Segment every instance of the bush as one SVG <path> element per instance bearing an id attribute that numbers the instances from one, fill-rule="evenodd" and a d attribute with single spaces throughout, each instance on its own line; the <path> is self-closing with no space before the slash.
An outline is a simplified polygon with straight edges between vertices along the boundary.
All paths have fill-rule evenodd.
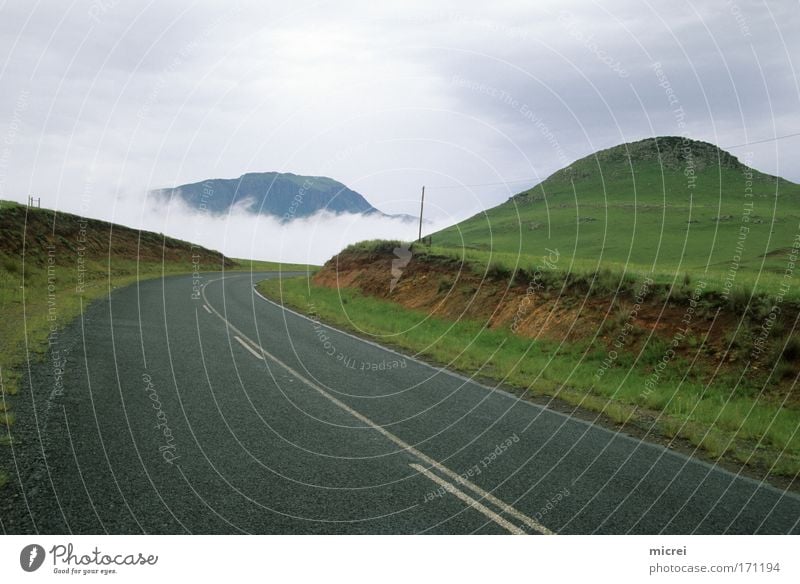
<path id="1" fill-rule="evenodd" d="M 3 259 L 3 269 L 10 274 L 18 274 L 20 271 L 20 264 L 16 260 L 9 258 Z"/>
<path id="2" fill-rule="evenodd" d="M 620 274 L 616 274 L 609 269 L 605 268 L 595 273 L 592 278 L 591 281 L 592 290 L 594 294 L 604 295 L 612 293 L 618 290 L 620 285 Z"/>
<path id="3" fill-rule="evenodd" d="M 408 242 L 403 242 L 399 240 L 366 240 L 349 245 L 342 252 L 355 252 L 370 253 L 393 254 L 395 249 L 400 248 L 409 248 L 411 244 Z"/>
<path id="4" fill-rule="evenodd" d="M 792 379 L 797 376 L 797 369 L 794 363 L 787 362 L 783 362 L 776 367 L 775 377 L 780 380 L 788 380 Z"/>
<path id="5" fill-rule="evenodd" d="M 487 267 L 486 272 L 486 276 L 491 279 L 498 280 L 505 280 L 511 278 L 512 274 L 512 270 L 498 262 L 491 262 Z"/>
<path id="6" fill-rule="evenodd" d="M 743 339 L 746 335 L 745 331 L 739 330 L 737 333 L 737 329 L 733 328 L 726 331 L 724 335 L 724 340 L 725 346 L 733 350 L 742 348 L 745 344 Z"/>
<path id="7" fill-rule="evenodd" d="M 764 294 L 758 294 L 753 296 L 750 303 L 750 308 L 754 319 L 762 321 L 770 314 L 774 306 L 771 300 L 771 298 Z"/>
<path id="8" fill-rule="evenodd" d="M 668 342 L 659 338 L 653 337 L 650 338 L 642 352 L 640 360 L 641 363 L 648 366 L 656 366 L 665 356 L 670 347 Z M 663 374 L 669 373 L 671 367 L 667 367 Z"/>
<path id="9" fill-rule="evenodd" d="M 630 321 L 633 312 L 631 306 L 622 303 L 618 303 L 616 313 L 608 315 L 601 328 L 601 332 L 606 333 L 611 333 L 621 329 Z"/>
<path id="10" fill-rule="evenodd" d="M 743 286 L 739 286 L 731 291 L 728 299 L 728 303 L 730 310 L 736 313 L 743 314 L 749 305 L 751 297 L 751 292 Z"/>
<path id="11" fill-rule="evenodd" d="M 670 290 L 669 295 L 669 299 L 672 303 L 679 304 L 683 304 L 687 302 L 692 295 L 692 291 L 688 286 L 684 285 L 679 286 L 675 285 Z"/>
<path id="12" fill-rule="evenodd" d="M 792 363 L 797 362 L 800 357 L 800 338 L 796 337 L 790 337 L 786 342 L 782 351 L 781 357 L 785 362 Z"/>

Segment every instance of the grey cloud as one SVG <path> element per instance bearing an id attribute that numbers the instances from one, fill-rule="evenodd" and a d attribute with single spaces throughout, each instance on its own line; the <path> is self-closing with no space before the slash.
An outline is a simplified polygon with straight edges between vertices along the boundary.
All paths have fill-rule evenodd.
<path id="1" fill-rule="evenodd" d="M 595 149 L 650 135 L 679 132 L 674 108 L 652 64 L 658 62 L 680 102 L 691 136 L 729 145 L 800 130 L 796 55 L 800 53 L 800 13 L 792 3 L 764 4 L 755 0 L 734 0 L 715 3 L 579 2 L 429 2 L 377 3 L 368 1 L 235 4 L 160 2 L 144 6 L 107 0 L 69 4 L 46 2 L 33 9 L 27 2 L 6 3 L 0 11 L 0 140 L 12 134 L 0 185 L 3 197 L 24 200 L 31 189 L 66 209 L 79 210 L 81 193 L 90 185 L 95 194 L 92 215 L 110 218 L 114 201 L 137 201 L 148 188 L 267 170 L 330 175 L 363 193 L 375 206 L 394 212 L 416 213 L 420 185 L 429 185 L 432 217 L 451 222 L 500 202 L 531 184 L 436 190 L 437 186 L 481 184 L 528 177 L 534 180 Z M 800 181 L 800 171 L 794 162 L 798 138 L 751 148 L 755 166 Z M 25 95 L 25 108 L 17 108 L 20 95 Z"/>

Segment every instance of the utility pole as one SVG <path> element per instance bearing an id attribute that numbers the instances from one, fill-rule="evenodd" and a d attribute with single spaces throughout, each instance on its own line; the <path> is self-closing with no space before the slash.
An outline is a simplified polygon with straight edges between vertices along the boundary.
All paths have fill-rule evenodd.
<path id="1" fill-rule="evenodd" d="M 37 207 L 40 208 L 41 208 L 41 200 L 40 196 L 37 200 Z"/>
<path id="2" fill-rule="evenodd" d="M 425 190 L 425 186 L 422 186 L 421 202 L 420 207 L 419 230 L 418 242 L 422 242 L 422 232 L 423 216 L 424 202 Z"/>

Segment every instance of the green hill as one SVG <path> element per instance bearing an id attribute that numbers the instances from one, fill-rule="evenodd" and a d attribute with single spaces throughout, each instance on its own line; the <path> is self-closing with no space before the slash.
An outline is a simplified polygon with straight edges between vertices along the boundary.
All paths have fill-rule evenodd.
<path id="1" fill-rule="evenodd" d="M 312 279 L 261 282 L 261 292 L 302 311 L 313 307 L 315 317 L 391 343 L 459 371 L 509 385 L 525 397 L 547 397 L 547 405 L 597 413 L 595 418 L 696 455 L 700 450 L 713 460 L 762 479 L 779 475 L 792 481 L 800 469 L 799 407 L 800 341 L 795 327 L 800 313 L 800 280 L 793 272 L 800 250 L 800 186 L 759 172 L 711 144 L 666 136 L 615 147 L 580 160 L 498 206 L 432 236 L 432 244 L 368 241 L 350 246 L 329 261 Z"/>
<path id="2" fill-rule="evenodd" d="M 47 351 L 52 327 L 63 327 L 80 314 L 82 304 L 107 295 L 113 288 L 143 279 L 175 273 L 191 273 L 195 270 L 212 271 L 237 268 L 238 263 L 218 252 L 158 234 L 51 210 L 30 208 L 3 200 L 0 204 L 0 306 L 4 318 L 0 322 L 0 387 L 5 395 L 16 393 L 25 358 L 39 358 Z"/>
<path id="3" fill-rule="evenodd" d="M 10 201 L 0 201 L 0 311 L 3 317 L 0 321 L 0 447 L 11 443 L 10 427 L 15 423 L 14 396 L 19 391 L 26 362 L 45 358 L 46 353 L 57 348 L 58 331 L 77 317 L 89 302 L 107 296 L 114 288 L 150 278 L 157 278 L 172 274 L 204 274 L 221 270 L 296 270 L 307 271 L 308 266 L 227 258 L 219 252 L 159 234 L 47 209 L 30 208 Z M 6 479 L 6 469 L 0 468 L 0 488 Z"/>
<path id="4" fill-rule="evenodd" d="M 725 292 L 743 285 L 750 287 L 757 279 L 760 290 L 777 289 L 787 266 L 786 251 L 793 246 L 800 221 L 800 185 L 756 171 L 727 152 L 711 144 L 674 137 L 660 137 L 622 145 L 587 156 L 500 205 L 432 236 L 435 250 L 524 270 L 549 248 L 560 251 L 559 269 L 574 271 L 593 271 L 605 267 L 633 273 L 653 272 L 667 281 L 687 273 L 706 279 Z"/>

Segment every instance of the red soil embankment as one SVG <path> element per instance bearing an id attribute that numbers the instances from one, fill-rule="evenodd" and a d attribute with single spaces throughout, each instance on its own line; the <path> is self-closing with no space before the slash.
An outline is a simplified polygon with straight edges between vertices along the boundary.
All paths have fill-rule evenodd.
<path id="1" fill-rule="evenodd" d="M 662 286 L 644 286 L 641 282 L 619 294 L 589 292 L 584 282 L 550 287 L 539 286 L 524 273 L 515 278 L 496 274 L 480 274 L 456 260 L 415 253 L 407 263 L 390 252 L 345 251 L 329 261 L 313 278 L 314 284 L 331 288 L 349 288 L 448 320 L 466 319 L 482 323 L 489 328 L 506 327 L 522 337 L 560 342 L 590 341 L 590 349 L 632 351 L 635 355 L 647 344 L 660 341 L 665 350 L 673 348 L 676 356 L 694 361 L 694 370 L 716 375 L 727 370 L 740 369 L 752 354 L 753 341 L 764 318 L 746 316 L 736 340 L 730 342 L 743 315 L 706 294 L 701 302 L 693 302 L 692 284 L 685 285 L 682 297 L 670 298 Z M 751 374 L 761 374 L 771 369 L 780 338 L 769 341 L 772 352 L 751 368 Z M 785 313 L 781 315 L 785 321 L 796 316 Z M 782 382 L 788 383 L 790 376 L 785 373 Z"/>

